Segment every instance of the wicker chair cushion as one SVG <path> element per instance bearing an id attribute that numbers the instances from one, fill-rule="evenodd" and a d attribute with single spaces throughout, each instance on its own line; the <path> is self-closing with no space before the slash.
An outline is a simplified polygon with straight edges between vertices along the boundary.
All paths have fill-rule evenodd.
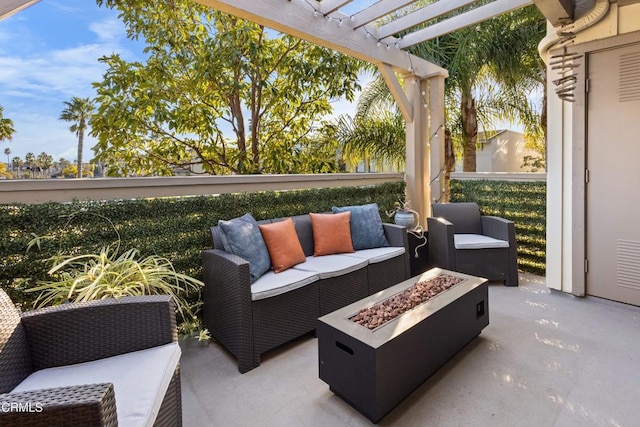
<path id="1" fill-rule="evenodd" d="M 178 342 L 85 363 L 45 369 L 33 373 L 15 388 L 12 392 L 18 392 L 85 384 L 113 383 L 115 392 L 118 424 L 125 426 L 148 426 L 153 425 L 181 355 L 181 351 Z"/>
<path id="2" fill-rule="evenodd" d="M 320 214 L 310 213 L 314 243 L 314 256 L 321 256 L 342 253 L 350 253 L 354 251 L 351 239 L 350 222 L 350 212 L 346 212 L 335 214 Z"/>
<path id="3" fill-rule="evenodd" d="M 350 223 L 352 243 L 355 250 L 383 247 L 388 247 L 389 244 L 385 236 L 381 218 L 379 212 L 379 206 L 375 203 L 358 206 L 332 207 L 333 213 L 347 212 L 351 212 L 351 219 Z"/>
<path id="4" fill-rule="evenodd" d="M 478 249 L 501 248 L 509 248 L 509 242 L 507 241 L 496 239 L 488 236 L 475 234 L 454 234 L 454 245 L 456 249 Z"/>
<path id="5" fill-rule="evenodd" d="M 258 224 L 267 247 L 273 269 L 275 273 L 280 273 L 299 263 L 305 262 L 306 258 L 298 237 L 296 231 L 294 224 L 290 217 L 285 220 L 268 224 Z"/>
<path id="6" fill-rule="evenodd" d="M 249 262 L 250 276 L 252 283 L 271 268 L 271 262 L 267 248 L 257 223 L 251 214 L 247 213 L 241 217 L 226 221 L 221 220 L 217 223 L 222 232 L 221 237 L 225 251 L 236 255 L 244 259 Z"/>
<path id="7" fill-rule="evenodd" d="M 378 263 L 383 262 L 392 258 L 403 255 L 405 251 L 404 247 L 383 247 L 381 248 L 376 248 L 360 250 L 352 254 L 344 254 L 347 256 L 351 256 L 359 258 L 366 259 L 369 264 L 374 264 Z"/>
<path id="8" fill-rule="evenodd" d="M 324 279 L 341 276 L 360 269 L 368 265 L 368 261 L 365 259 L 354 257 L 347 254 L 337 254 L 335 255 L 331 255 L 316 257 L 307 257 L 307 261 L 294 267 L 294 269 L 316 273 L 320 279 Z"/>
<path id="9" fill-rule="evenodd" d="M 272 271 L 266 273 L 251 285 L 251 295 L 252 301 L 255 301 L 272 297 L 294 290 L 315 282 L 319 280 L 319 276 L 314 272 L 303 271 L 292 268 L 277 274 Z"/>

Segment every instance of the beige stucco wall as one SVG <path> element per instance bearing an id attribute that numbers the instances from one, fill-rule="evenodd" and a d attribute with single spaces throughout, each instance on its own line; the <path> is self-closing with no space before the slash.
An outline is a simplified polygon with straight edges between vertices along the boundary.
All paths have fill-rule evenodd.
<path id="1" fill-rule="evenodd" d="M 524 134 L 515 131 L 507 130 L 491 139 L 476 151 L 476 172 L 530 172 L 531 168 L 522 168 L 525 156 L 540 156 L 536 152 L 527 148 Z"/>
<path id="2" fill-rule="evenodd" d="M 585 290 L 583 257 L 585 252 L 584 219 L 584 190 L 586 95 L 585 89 L 586 61 L 584 56 L 579 62 L 578 75 L 578 84 L 575 92 L 576 102 L 562 102 L 555 93 L 553 85 L 549 84 L 548 90 L 547 199 L 547 242 L 546 281 L 548 287 L 583 296 Z M 640 4 L 627 5 L 619 7 L 613 2 L 607 16 L 595 25 L 576 35 L 575 44 L 572 49 L 587 56 L 590 52 L 631 42 L 640 42 Z M 555 70 L 548 69 L 549 82 L 559 77 Z M 556 32 L 551 26 L 549 32 Z"/>

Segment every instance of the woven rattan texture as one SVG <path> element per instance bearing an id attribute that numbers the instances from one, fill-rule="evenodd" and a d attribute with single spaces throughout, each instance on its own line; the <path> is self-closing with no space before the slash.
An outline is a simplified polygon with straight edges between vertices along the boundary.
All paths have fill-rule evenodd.
<path id="1" fill-rule="evenodd" d="M 492 248 L 494 249 L 472 250 L 460 250 L 456 251 L 456 268 L 463 272 L 492 280 L 506 280 L 509 269 L 510 258 L 509 257 L 509 248 Z"/>
<path id="2" fill-rule="evenodd" d="M 365 297 L 369 294 L 368 267 L 334 278 L 324 279 L 280 295 L 256 301 L 252 300 L 248 261 L 219 249 L 221 245 L 217 229 L 212 227 L 213 248 L 202 251 L 203 278 L 205 285 L 202 294 L 203 303 L 202 316 L 203 322 L 215 340 L 233 354 L 238 360 L 238 369 L 242 374 L 260 365 L 260 354 L 314 330 L 319 316 Z M 391 224 L 384 224 L 384 231 L 390 245 L 405 248 L 405 265 L 395 259 L 385 265 L 394 272 L 385 270 L 376 280 L 386 283 L 386 288 L 405 279 L 409 269 L 408 244 L 405 228 Z M 298 237 L 307 256 L 312 255 L 314 250 L 313 232 L 309 215 L 292 216 Z M 279 218 L 270 221 L 275 222 L 283 219 Z"/>
<path id="3" fill-rule="evenodd" d="M 319 316 L 318 297 L 318 283 L 311 284 L 279 295 L 254 302 L 254 338 L 255 352 L 259 354 L 271 349 L 314 330 Z"/>
<path id="4" fill-rule="evenodd" d="M 373 294 L 399 283 L 407 279 L 410 274 L 406 271 L 405 254 L 384 261 L 368 265 L 368 290 L 369 294 Z"/>
<path id="5" fill-rule="evenodd" d="M 213 248 L 216 249 L 224 250 L 224 246 L 220 235 L 221 231 L 220 231 L 219 227 L 215 226 L 210 228 L 212 238 Z"/>
<path id="6" fill-rule="evenodd" d="M 363 298 L 368 295 L 367 268 L 361 268 L 355 271 L 340 276 L 319 280 L 320 308 L 320 316 L 329 313 Z"/>
<path id="7" fill-rule="evenodd" d="M 311 256 L 314 252 L 314 248 L 313 231 L 311 221 L 309 215 L 292 216 L 296 230 L 296 231 L 306 256 Z"/>
<path id="8" fill-rule="evenodd" d="M 429 230 L 429 255 L 431 263 L 435 266 L 486 278 L 490 280 L 503 280 L 506 286 L 518 286 L 517 253 L 517 246 L 515 238 L 515 227 L 513 222 L 498 217 L 482 216 L 478 215 L 478 219 L 481 224 L 482 233 L 491 237 L 508 241 L 509 248 L 462 249 L 462 250 L 455 249 L 454 240 L 454 234 L 458 232 L 457 226 L 447 219 L 437 218 L 432 217 L 427 219 Z M 466 203 L 462 205 L 464 212 L 475 205 Z M 452 203 L 448 205 L 448 210 L 455 209 L 458 203 Z"/>
<path id="9" fill-rule="evenodd" d="M 32 363 L 34 370 L 85 362 L 144 349 L 177 341 L 177 335 L 173 302 L 169 296 L 147 296 L 145 297 L 125 297 L 118 300 L 108 299 L 83 303 L 65 304 L 24 313 L 22 317 L 30 347 Z"/>
<path id="10" fill-rule="evenodd" d="M 0 425 L 4 427 L 91 427 L 100 426 L 109 427 L 118 425 L 113 384 L 92 384 L 0 395 L 0 403 L 3 409 L 0 413 Z M 6 407 L 15 409 L 11 411 L 3 411 Z"/>
<path id="11" fill-rule="evenodd" d="M 253 341 L 253 314 L 250 285 L 248 262 L 237 256 L 215 249 L 202 251 L 203 279 L 206 284 L 202 292 L 203 305 L 202 314 L 203 322 L 217 342 L 221 344 L 231 352 L 239 361 L 239 371 L 245 372 L 257 366 L 259 362 L 255 356 Z"/>
<path id="12" fill-rule="evenodd" d="M 182 427 L 182 421 L 181 389 L 180 372 L 180 368 L 179 365 L 177 366 L 162 403 L 158 415 L 154 424 L 155 427 Z"/>
<path id="13" fill-rule="evenodd" d="M 10 391 L 32 372 L 30 358 L 28 351 L 28 346 L 24 329 L 20 321 L 20 315 L 17 309 L 4 291 L 0 290 L 0 393 L 6 393 Z"/>

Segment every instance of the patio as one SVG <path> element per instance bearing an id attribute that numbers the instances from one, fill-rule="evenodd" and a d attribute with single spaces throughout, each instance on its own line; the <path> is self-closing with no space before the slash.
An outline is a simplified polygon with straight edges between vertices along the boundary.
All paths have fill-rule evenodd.
<path id="1" fill-rule="evenodd" d="M 555 426 L 624 426 L 637 424 L 640 412 L 637 402 L 640 386 L 635 376 L 640 353 L 640 308 L 591 297 L 580 298 L 547 289 L 542 277 L 521 274 L 519 288 L 509 288 L 496 284 L 490 284 L 490 325 L 472 342 L 381 421 L 381 425 L 415 426 L 436 425 Z M 236 360 L 214 342 L 206 346 L 194 341 L 182 341 L 182 391 L 184 426 L 366 426 L 372 423 L 331 392 L 328 386 L 318 378 L 318 359 L 316 338 L 306 336 L 264 356 L 261 366 L 243 375 L 238 373 Z"/>

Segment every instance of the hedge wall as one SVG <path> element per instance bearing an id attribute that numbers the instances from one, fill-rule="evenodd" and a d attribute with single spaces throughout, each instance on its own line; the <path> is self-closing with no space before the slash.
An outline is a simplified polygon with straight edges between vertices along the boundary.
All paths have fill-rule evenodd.
<path id="1" fill-rule="evenodd" d="M 518 248 L 519 268 L 524 271 L 540 275 L 545 275 L 546 251 L 546 182 L 521 182 L 478 180 L 452 180 L 450 186 L 452 202 L 474 201 L 478 203 L 483 214 L 503 217 L 515 222 L 516 237 Z"/>
<path id="2" fill-rule="evenodd" d="M 165 198 L 95 202 L 52 203 L 28 205 L 0 205 L 0 286 L 27 310 L 36 296 L 22 292 L 47 276 L 46 272 L 50 266 L 46 260 L 59 251 L 75 254 L 97 252 L 101 246 L 116 242 L 117 236 L 109 221 L 113 223 L 121 238 L 121 251 L 136 247 L 143 256 L 154 254 L 164 256 L 172 261 L 177 271 L 201 279 L 200 250 L 211 247 L 209 227 L 221 219 L 228 219 L 250 212 L 258 219 L 289 216 L 303 213 L 328 211 L 334 205 L 349 205 L 377 202 L 382 211 L 392 209 L 395 202 L 404 197 L 404 182 L 394 182 L 373 186 L 274 192 L 265 192 L 193 197 Z M 520 268 L 524 271 L 545 275 L 545 246 L 546 184 L 538 182 L 519 182 L 451 180 L 451 201 L 476 201 L 484 214 L 497 215 L 513 220 L 516 224 Z M 52 235 L 54 239 L 43 243 L 40 249 L 25 250 L 33 235 Z M 81 212 L 69 221 L 69 215 Z"/>
<path id="3" fill-rule="evenodd" d="M 251 212 L 257 220 L 315 212 L 329 211 L 333 205 L 353 205 L 377 202 L 382 211 L 392 209 L 396 201 L 404 197 L 405 183 L 393 182 L 374 186 L 233 194 L 212 196 L 164 198 L 94 202 L 52 203 L 28 205 L 0 205 L 0 286 L 8 292 L 14 301 L 29 309 L 36 294 L 22 292 L 44 278 L 50 265 L 45 261 L 60 250 L 66 253 L 76 254 L 97 252 L 101 246 L 113 243 L 118 239 L 112 223 L 120 236 L 122 251 L 136 247 L 142 256 L 154 254 L 166 257 L 172 261 L 176 271 L 201 279 L 200 251 L 211 246 L 209 227 L 216 224 L 219 219 L 229 219 Z M 28 243 L 34 235 L 54 235 L 54 240 L 45 241 L 39 249 L 26 250 Z M 69 220 L 69 214 L 82 213 Z"/>

